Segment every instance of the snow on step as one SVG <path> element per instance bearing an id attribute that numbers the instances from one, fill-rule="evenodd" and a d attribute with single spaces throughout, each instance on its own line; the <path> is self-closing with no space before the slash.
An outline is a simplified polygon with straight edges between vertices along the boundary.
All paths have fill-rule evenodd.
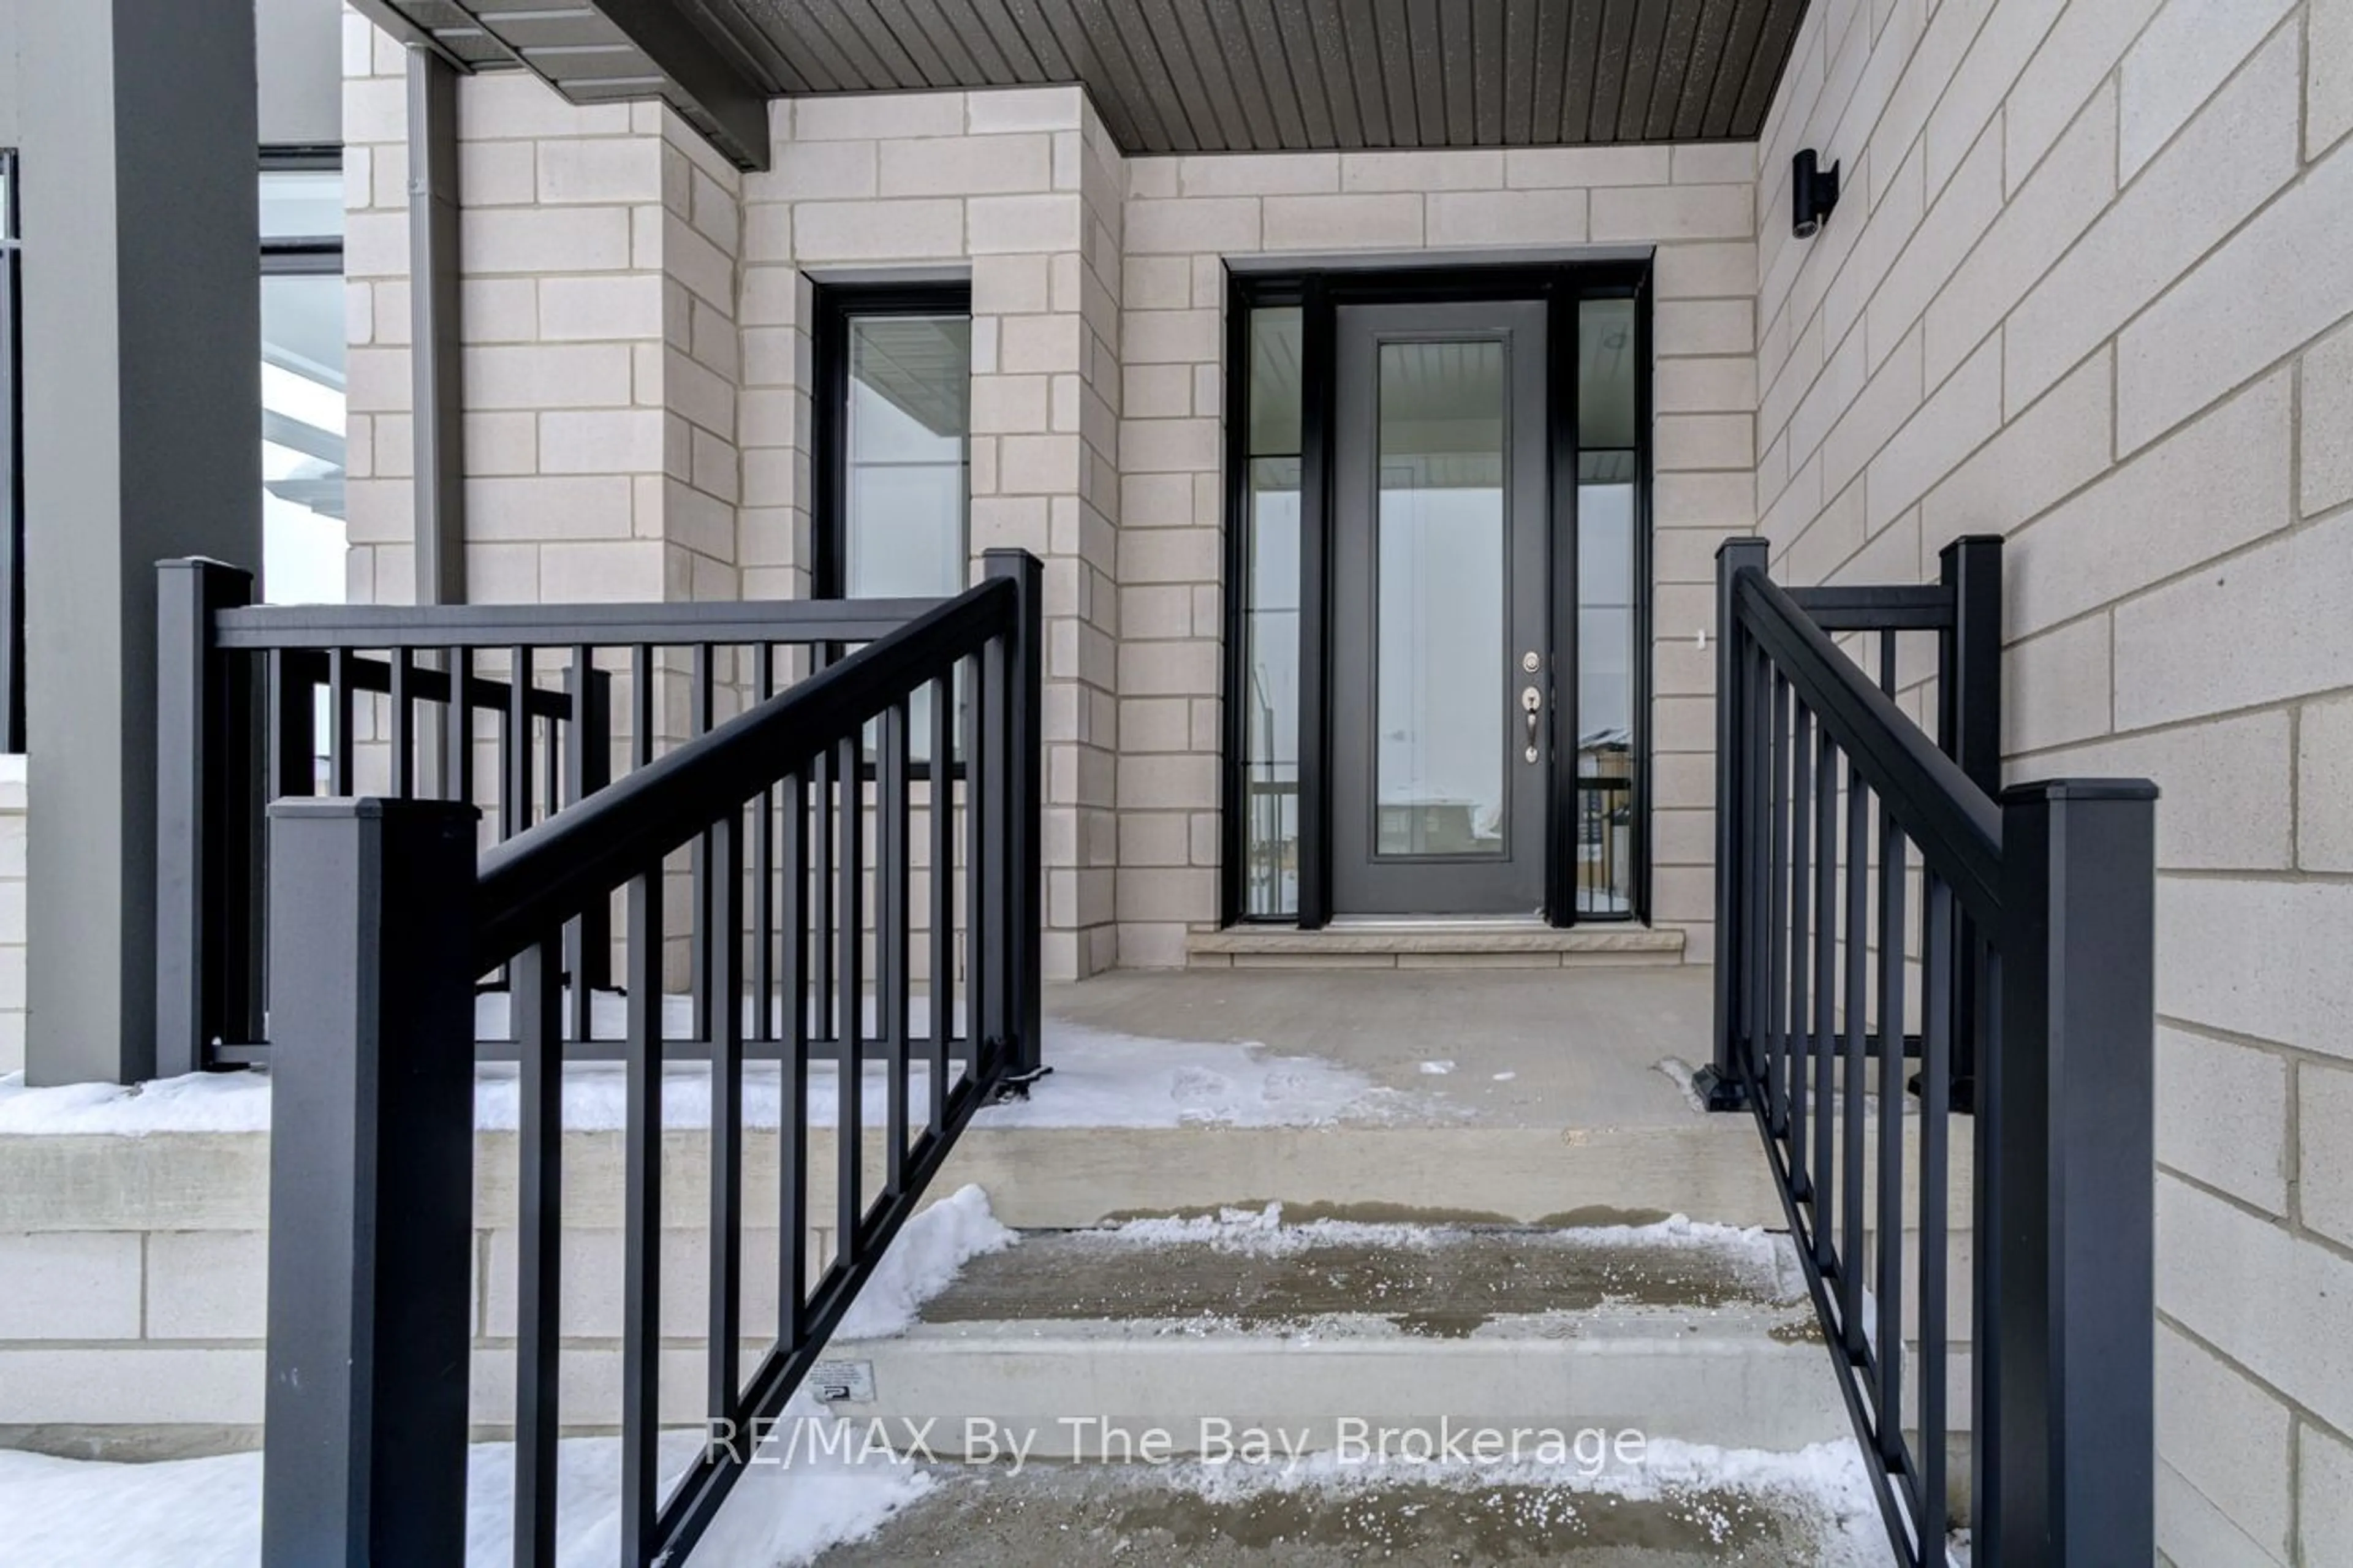
<path id="1" fill-rule="evenodd" d="M 1449 1424 L 1630 1432 L 1692 1442 L 1788 1451 L 1842 1436 L 1846 1422 L 1785 1237 L 1678 1219 L 1650 1226 L 1549 1228 L 1407 1225 L 1327 1219 L 1290 1226 L 1268 1209 L 1144 1219 L 1095 1230 L 1030 1233 L 1010 1249 L 973 1258 L 902 1336 L 840 1349 L 872 1375 L 874 1399 L 835 1409 L 886 1420 L 935 1417 L 935 1440 L 957 1454 L 1014 1448 L 1046 1457 L 1082 1455 L 1089 1435 L 1072 1418 L 1166 1430 L 1177 1453 L 1207 1453 L 1220 1429 L 1282 1430 L 1308 1451 L 1331 1451 L 1361 1431 L 1435 1432 Z"/>
<path id="2" fill-rule="evenodd" d="M 977 1568 L 1015 1568 L 1045 1562 L 1114 1562 L 1125 1568 L 1202 1568 L 1269 1563 L 1323 1568 L 1375 1561 L 1402 1565 L 1538 1562 L 1584 1568 L 1688 1568 L 1729 1563 L 1876 1568 L 1887 1551 L 1859 1456 L 1849 1442 L 1783 1456 L 1662 1444 L 1641 1469 L 1591 1472 L 1577 1465 L 1432 1462 L 1352 1467 L 1329 1459 L 1293 1466 L 1169 1465 L 933 1466 L 934 1486 L 871 1537 L 824 1554 L 824 1568 L 944 1562 Z"/>

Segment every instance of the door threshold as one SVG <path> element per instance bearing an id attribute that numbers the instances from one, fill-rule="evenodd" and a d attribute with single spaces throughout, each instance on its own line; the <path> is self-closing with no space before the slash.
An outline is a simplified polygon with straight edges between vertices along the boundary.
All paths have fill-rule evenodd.
<path id="1" fill-rule="evenodd" d="M 1624 922 L 1559 929 L 1536 921 L 1357 921 L 1308 931 L 1293 927 L 1243 926 L 1190 934 L 1187 956 L 1191 966 L 1227 968 L 1408 968 L 1580 967 L 1603 964 L 1679 963 L 1683 958 L 1685 934 L 1679 929 L 1655 929 Z"/>
<path id="2" fill-rule="evenodd" d="M 1450 932 L 1489 931 L 1550 931 L 1555 929 L 1539 912 L 1519 915 L 1399 915 L 1370 914 L 1334 916 L 1324 930 L 1388 931 L 1414 931 Z"/>

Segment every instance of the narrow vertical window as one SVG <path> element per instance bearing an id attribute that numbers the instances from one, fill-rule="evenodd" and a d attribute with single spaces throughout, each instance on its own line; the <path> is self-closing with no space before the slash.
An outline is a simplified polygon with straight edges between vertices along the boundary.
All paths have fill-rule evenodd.
<path id="1" fill-rule="evenodd" d="M 343 198 L 340 153 L 333 149 L 270 149 L 263 151 L 260 185 L 263 530 L 262 594 L 271 603 L 341 603 L 346 598 L 346 531 L 345 292 L 343 280 Z"/>
<path id="2" fill-rule="evenodd" d="M 1638 538 L 1637 353 L 1633 299 L 1589 299 L 1579 303 L 1577 532 L 1577 814 L 1573 837 L 1576 908 L 1579 917 L 1631 916 L 1635 906 L 1634 826 L 1638 798 L 1636 731 Z"/>
<path id="3" fill-rule="evenodd" d="M 823 288 L 818 293 L 816 418 L 818 460 L 814 585 L 817 595 L 858 598 L 943 598 L 961 594 L 969 584 L 971 319 L 969 287 L 958 284 Z M 924 689 L 911 703 L 913 761 L 929 763 L 930 693 Z"/>
<path id="4" fill-rule="evenodd" d="M 1242 913 L 1256 918 L 1293 917 L 1298 912 L 1299 662 L 1301 630 L 1302 311 L 1297 306 L 1256 308 L 1250 320 L 1245 511 L 1246 550 L 1244 685 L 1233 697 L 1243 709 L 1244 868 Z"/>
<path id="5" fill-rule="evenodd" d="M 21 396 L 21 308 L 17 158 L 15 150 L 0 150 L 0 752 L 19 752 L 25 750 L 24 531 Z"/>
<path id="6" fill-rule="evenodd" d="M 847 396 L 843 416 L 845 483 L 842 492 L 842 592 L 849 597 L 948 596 L 963 591 L 967 578 L 969 316 L 958 315 L 851 315 L 846 323 Z"/>

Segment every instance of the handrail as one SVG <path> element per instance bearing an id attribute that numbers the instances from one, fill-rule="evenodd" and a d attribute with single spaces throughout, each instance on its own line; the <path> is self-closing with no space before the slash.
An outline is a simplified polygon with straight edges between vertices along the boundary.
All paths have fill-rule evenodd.
<path id="1" fill-rule="evenodd" d="M 1985 1568 L 2060 1568 L 2153 1556 L 2154 1112 L 2155 788 L 2144 781 L 2072 779 L 2000 784 L 2000 541 L 1972 536 L 1946 546 L 1937 585 L 1784 589 L 1769 580 L 1765 540 L 1730 540 L 1719 550 L 1715 1041 L 1704 1084 L 1708 1108 L 1752 1114 L 1895 1559 L 1908 1568 L 1947 1565 L 1958 1429 L 1968 1428 L 1972 1559 Z M 1898 632 L 1936 637 L 1936 742 L 1895 704 Z M 1969 1381 L 1965 1414 L 1951 1405 L 1957 1272 L 1968 1279 Z M 1877 682 L 1831 640 L 1832 630 L 1875 634 Z"/>
<path id="2" fill-rule="evenodd" d="M 995 577 L 933 608 L 799 684 L 649 763 L 624 781 L 485 852 L 480 860 L 475 920 L 478 968 L 485 972 L 503 963 L 537 932 L 573 918 L 634 870 L 696 838 L 714 817 L 853 734 L 881 707 L 932 681 L 941 660 L 968 656 L 1013 627 L 1017 595 L 1010 581 Z"/>
<path id="3" fill-rule="evenodd" d="M 841 661 L 845 649 L 886 640 L 945 602 L 935 598 L 571 605 L 255 605 L 253 574 L 217 561 L 196 558 L 158 563 L 157 1069 L 167 1074 L 263 1062 L 269 1049 L 263 812 L 274 799 L 376 790 L 390 797 L 472 800 L 501 843 L 648 765 L 670 745 L 707 733 L 721 715 L 722 681 L 733 680 L 748 708 Z M 583 975 L 575 1001 L 611 989 L 607 910 L 592 906 L 575 923 L 566 971 Z M 570 1037 L 590 1046 L 583 1001 Z M 477 1043 L 489 1055 L 512 1054 L 493 1039 Z"/>
<path id="4" fill-rule="evenodd" d="M 618 1555 L 638 1568 L 686 1561 L 766 1438 L 982 1106 L 1041 1078 L 1041 565 L 1024 552 L 989 550 L 981 584 L 916 614 L 776 695 L 772 659 L 735 669 L 757 705 L 714 727 L 718 658 L 698 643 L 687 676 L 693 737 L 658 759 L 647 755 L 661 671 L 639 650 L 630 693 L 641 766 L 483 853 L 473 800 L 289 795 L 270 805 L 269 952 L 274 1134 L 262 1560 L 273 1568 L 332 1560 L 441 1563 L 464 1555 L 478 1167 L 495 1159 L 514 1175 L 513 1525 L 519 1563 L 554 1556 L 565 1423 L 609 1425 L 611 1413 L 572 1415 L 565 1393 L 570 1165 L 565 1079 L 584 1042 L 621 1054 Z M 706 1440 L 681 1475 L 661 1438 L 680 1392 L 663 1235 L 680 1210 L 666 1172 L 666 1083 L 685 1046 L 670 1023 L 674 1001 L 691 1010 L 707 1066 L 707 1237 L 700 1394 Z M 517 1068 L 514 1141 L 485 1152 L 475 1138 L 475 977 L 503 970 Z M 775 1059 L 773 1141 L 755 1134 L 744 1067 L 762 1043 Z M 745 1317 L 747 1268 L 775 1282 L 775 1330 Z M 618 1039 L 591 1025 L 590 1001 L 617 988 L 625 999 Z M 573 689 L 594 691 L 590 645 L 573 642 Z M 755 1266 L 746 1235 L 774 1226 L 778 1255 Z M 752 1147 L 774 1149 L 772 1176 L 749 1180 Z M 597 973 L 599 953 L 618 958 L 620 986 Z M 617 896 L 626 911 L 610 928 L 591 930 Z M 396 1310 L 398 1333 L 368 1331 Z"/>
<path id="5" fill-rule="evenodd" d="M 1757 569 L 1744 568 L 1734 574 L 1734 595 L 1744 623 L 1800 697 L 1816 713 L 1872 789 L 1965 904 L 1971 916 L 1989 924 L 2000 920 L 2001 831 L 2000 808 L 1884 695 L 1869 682 L 1782 589 Z"/>
<path id="6" fill-rule="evenodd" d="M 326 605 L 238 606 L 214 611 L 215 646 L 231 649 L 311 648 L 337 643 L 371 648 L 437 649 L 508 645 L 760 642 L 868 642 L 888 635 L 937 600 L 904 599 L 730 601 L 655 605 Z"/>

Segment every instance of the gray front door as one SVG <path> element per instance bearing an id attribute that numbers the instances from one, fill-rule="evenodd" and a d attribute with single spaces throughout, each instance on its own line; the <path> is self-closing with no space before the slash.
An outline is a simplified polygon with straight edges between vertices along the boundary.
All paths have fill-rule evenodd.
<path id="1" fill-rule="evenodd" d="M 1545 898 L 1546 799 L 1550 769 L 1549 549 L 1546 433 L 1546 305 L 1536 301 L 1341 306 L 1337 312 L 1333 713 L 1333 886 L 1335 914 L 1538 914 Z"/>

